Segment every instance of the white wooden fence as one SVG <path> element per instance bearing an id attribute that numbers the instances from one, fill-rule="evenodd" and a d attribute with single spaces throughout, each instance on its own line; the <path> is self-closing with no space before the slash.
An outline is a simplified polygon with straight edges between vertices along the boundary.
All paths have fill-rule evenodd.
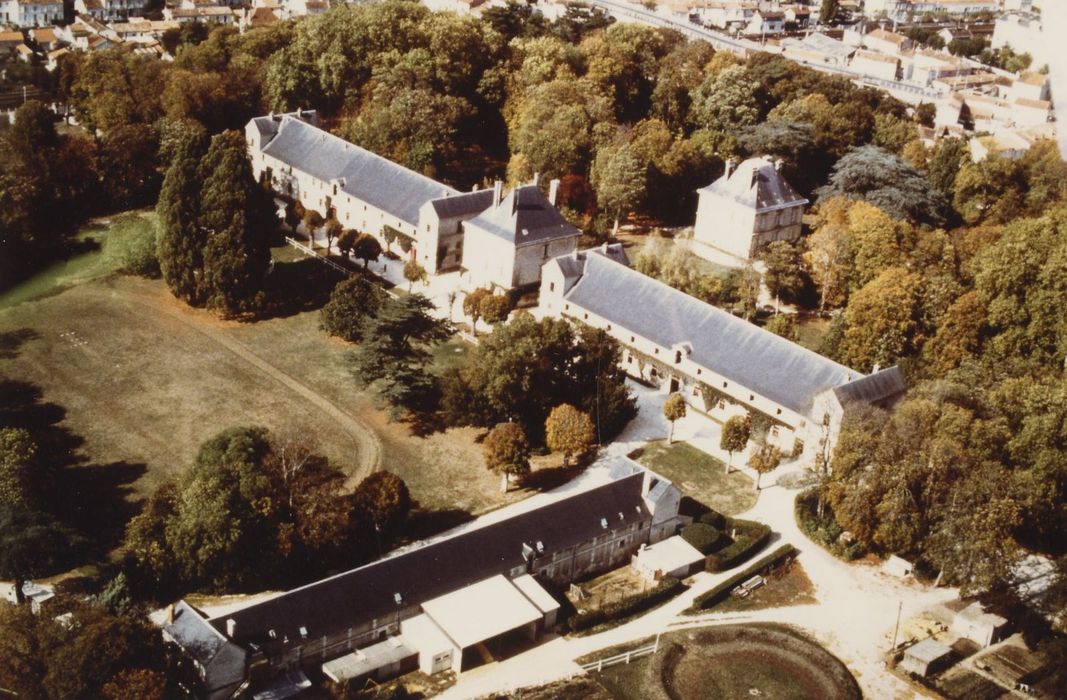
<path id="1" fill-rule="evenodd" d="M 585 664 L 580 667 L 585 671 L 600 671 L 611 666 L 623 663 L 628 664 L 633 660 L 646 656 L 655 654 L 658 650 L 660 638 L 658 634 L 653 644 L 609 657 Z"/>

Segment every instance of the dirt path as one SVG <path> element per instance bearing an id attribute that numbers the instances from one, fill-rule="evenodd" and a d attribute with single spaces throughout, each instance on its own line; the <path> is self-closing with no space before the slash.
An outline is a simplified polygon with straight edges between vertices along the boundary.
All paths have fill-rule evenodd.
<path id="1" fill-rule="evenodd" d="M 337 423 L 352 437 L 356 447 L 357 464 L 346 480 L 345 487 L 351 489 L 364 478 L 380 468 L 382 457 L 382 443 L 377 434 L 364 423 L 334 404 L 317 392 L 291 375 L 265 360 L 243 343 L 231 337 L 222 329 L 201 322 L 181 310 L 171 308 L 134 295 L 123 297 L 163 314 L 221 345 L 234 355 L 273 379 L 318 408 Z M 100 296 L 109 296 L 101 289 Z"/>

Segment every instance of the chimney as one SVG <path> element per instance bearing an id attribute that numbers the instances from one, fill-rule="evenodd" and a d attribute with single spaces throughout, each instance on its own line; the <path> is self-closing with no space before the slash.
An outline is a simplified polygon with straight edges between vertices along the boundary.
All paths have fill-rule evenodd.
<path id="1" fill-rule="evenodd" d="M 480 191 L 479 190 L 479 184 L 477 183 L 476 182 L 473 186 L 471 191 L 474 192 Z"/>
<path id="2" fill-rule="evenodd" d="M 551 205 L 556 206 L 556 203 L 560 181 L 559 179 L 552 179 L 550 182 L 549 196 L 548 199 Z"/>
<path id="3" fill-rule="evenodd" d="M 735 160 L 731 157 L 726 160 L 725 165 L 725 172 L 724 177 L 728 179 L 732 172 L 735 165 Z"/>
<path id="4" fill-rule="evenodd" d="M 226 633 L 228 638 L 233 639 L 236 637 L 237 629 L 237 625 L 236 621 L 232 618 L 228 618 L 226 621 Z"/>
<path id="5" fill-rule="evenodd" d="M 501 200 L 503 182 L 499 180 L 495 180 L 493 188 L 493 200 L 492 202 L 494 207 L 499 205 Z"/>
<path id="6" fill-rule="evenodd" d="M 751 175 L 751 187 L 755 187 L 757 185 L 759 174 L 759 168 L 753 168 Z"/>
<path id="7" fill-rule="evenodd" d="M 539 173 L 534 171 L 532 183 L 535 186 L 539 184 Z"/>
<path id="8" fill-rule="evenodd" d="M 784 160 L 780 158 L 773 161 L 775 171 L 780 173 L 782 169 Z"/>
<path id="9" fill-rule="evenodd" d="M 175 620 L 175 606 L 172 602 L 167 608 L 167 624 L 173 624 Z"/>

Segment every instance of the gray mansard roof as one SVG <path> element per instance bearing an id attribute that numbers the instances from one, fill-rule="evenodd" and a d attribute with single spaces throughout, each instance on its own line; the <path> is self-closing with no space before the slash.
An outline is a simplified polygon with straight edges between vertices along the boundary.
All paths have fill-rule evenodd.
<path id="1" fill-rule="evenodd" d="M 237 682 L 243 679 L 245 667 L 245 650 L 231 642 L 194 608 L 182 600 L 175 607 L 173 621 L 166 622 L 163 626 L 164 634 L 178 645 L 204 669 L 210 690 L 228 683 Z"/>
<path id="2" fill-rule="evenodd" d="M 688 359 L 803 416 L 809 414 L 815 395 L 864 376 L 859 373 L 642 274 L 593 251 L 589 251 L 581 277 L 565 295 L 564 299 L 666 349 L 685 343 L 693 347 Z"/>
<path id="3" fill-rule="evenodd" d="M 766 158 L 750 158 L 738 165 L 729 175 L 725 174 L 714 182 L 697 191 L 702 194 L 712 194 L 739 202 L 760 212 L 807 204 L 808 200 L 799 195 L 781 175 L 771 161 Z"/>
<path id="4" fill-rule="evenodd" d="M 378 208 L 411 225 L 418 224 L 418 212 L 422 205 L 432 200 L 459 195 L 458 191 L 348 142 L 303 121 L 284 115 L 278 124 L 276 133 L 262 148 L 263 152 L 322 181 L 344 180 L 341 188 L 349 194 Z M 256 125 L 262 129 L 257 118 Z"/>
<path id="5" fill-rule="evenodd" d="M 491 207 L 493 196 L 493 190 L 489 189 L 453 195 L 433 200 L 431 203 L 439 219 L 443 219 L 466 216 L 472 214 L 481 212 Z"/>
<path id="6" fill-rule="evenodd" d="M 563 238 L 580 236 L 581 232 L 569 223 L 548 200 L 537 185 L 517 186 L 503 198 L 499 204 L 486 210 L 466 223 L 466 227 L 475 227 L 500 237 L 516 246 L 530 245 Z"/>

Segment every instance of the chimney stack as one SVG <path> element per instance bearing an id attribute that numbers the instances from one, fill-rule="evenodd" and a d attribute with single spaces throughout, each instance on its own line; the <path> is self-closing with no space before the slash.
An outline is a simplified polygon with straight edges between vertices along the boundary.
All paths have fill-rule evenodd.
<path id="1" fill-rule="evenodd" d="M 780 173 L 782 169 L 784 161 L 780 158 L 773 160 L 774 167 L 776 171 Z"/>
<path id="2" fill-rule="evenodd" d="M 534 171 L 532 183 L 535 186 L 539 184 L 539 173 Z"/>
<path id="3" fill-rule="evenodd" d="M 497 180 L 494 182 L 493 197 L 493 205 L 494 207 L 499 205 L 501 200 L 503 182 L 501 180 Z"/>
<path id="4" fill-rule="evenodd" d="M 560 181 L 559 179 L 552 179 L 550 182 L 549 196 L 548 198 L 551 205 L 556 206 L 556 203 Z"/>
<path id="5" fill-rule="evenodd" d="M 167 611 L 167 624 L 173 624 L 175 620 L 175 606 L 173 603 L 168 606 Z"/>
<path id="6" fill-rule="evenodd" d="M 236 621 L 232 618 L 228 618 L 226 621 L 226 632 L 227 636 L 231 639 L 235 639 L 237 631 L 237 625 Z"/>
<path id="7" fill-rule="evenodd" d="M 735 165 L 735 161 L 732 157 L 725 160 L 725 173 L 724 177 L 728 179 L 732 172 Z"/>

